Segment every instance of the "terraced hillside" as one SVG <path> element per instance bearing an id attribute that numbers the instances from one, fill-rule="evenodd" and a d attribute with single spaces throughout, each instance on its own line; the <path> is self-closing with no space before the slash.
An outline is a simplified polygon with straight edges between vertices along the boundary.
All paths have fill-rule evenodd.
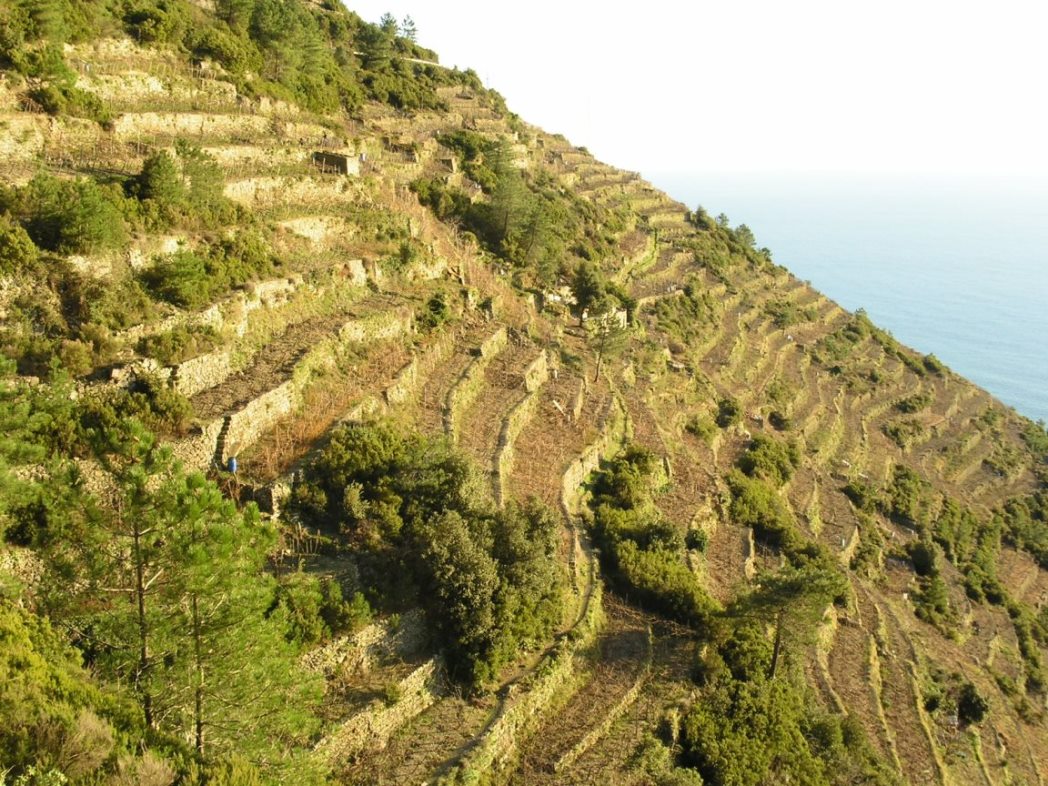
<path id="1" fill-rule="evenodd" d="M 784 610 L 763 620 L 759 638 L 775 650 L 767 681 L 801 680 L 812 709 L 852 723 L 826 750 L 842 750 L 852 733 L 883 767 L 824 774 L 825 782 L 1042 784 L 1048 776 L 1044 660 L 1048 647 L 1048 555 L 1044 496 L 1048 436 L 980 389 L 830 301 L 748 244 L 744 235 L 513 115 L 471 75 L 448 71 L 402 42 L 382 56 L 348 53 L 424 98 L 384 98 L 373 84 L 348 106 L 322 108 L 222 62 L 217 44 L 186 57 L 183 44 L 136 42 L 116 23 L 66 42 L 66 105 L 48 106 L 45 77 L 8 65 L 0 82 L 0 301 L 4 351 L 18 367 L 10 389 L 61 387 L 55 359 L 75 378 L 76 401 L 111 402 L 86 419 L 84 444 L 120 420 L 141 419 L 186 467 L 207 474 L 238 507 L 257 503 L 275 531 L 267 572 L 340 584 L 342 596 L 368 598 L 374 617 L 300 641 L 296 659 L 321 685 L 314 729 L 287 747 L 341 783 L 593 783 L 774 782 L 793 765 L 772 761 L 753 779 L 732 780 L 692 723 L 717 687 L 710 657 L 752 620 L 740 610 L 780 576 L 816 565 L 845 581 L 777 661 Z M 446 441 L 476 469 L 471 494 L 502 510 L 534 497 L 552 512 L 562 596 L 545 640 L 522 643 L 477 685 L 457 680 L 431 614 L 362 580 L 361 541 L 304 513 L 304 480 L 339 432 L 376 421 Z M 629 549 L 670 561 L 662 572 L 709 602 L 706 611 L 682 610 L 678 595 L 630 572 L 600 523 L 598 470 L 616 456 L 645 454 L 643 524 L 657 535 L 631 534 Z M 6 539 L 0 565 L 28 587 L 24 606 L 45 609 L 48 537 L 16 523 L 24 508 L 0 505 Z M 329 4 L 302 3 L 299 11 L 325 28 L 373 35 Z M 112 468 L 75 444 L 85 488 L 105 488 Z M 87 769 L 60 758 L 40 763 L 79 777 L 118 767 L 108 753 Z M 743 506 L 746 484 L 758 484 L 783 519 Z M 178 7 L 202 24 L 230 4 L 200 2 Z M 791 456 L 776 480 L 761 462 L 780 448 Z M 77 220 L 87 228 L 53 239 L 41 226 Z M 29 478 L 44 460 L 27 453 L 11 461 Z M 80 629 L 73 639 L 93 659 L 97 645 Z M 190 750 L 193 736 L 174 732 L 169 745 Z M 111 231 L 93 230 L 96 204 Z M 142 767 L 142 747 L 119 767 Z"/>

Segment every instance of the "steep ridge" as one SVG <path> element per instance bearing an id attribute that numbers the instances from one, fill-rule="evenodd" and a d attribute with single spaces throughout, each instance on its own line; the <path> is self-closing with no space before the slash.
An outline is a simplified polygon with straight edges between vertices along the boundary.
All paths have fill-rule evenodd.
<path id="1" fill-rule="evenodd" d="M 805 539 L 824 548 L 846 576 L 852 601 L 839 601 L 827 639 L 809 647 L 810 672 L 828 709 L 855 718 L 874 750 L 905 783 L 1041 783 L 1048 774 L 1048 744 L 1035 663 L 1046 656 L 1045 641 L 1021 630 L 1048 602 L 1048 572 L 1006 530 L 996 569 L 1012 607 L 965 596 L 966 575 L 936 546 L 951 610 L 947 634 L 915 615 L 922 585 L 908 548 L 922 538 L 930 542 L 945 498 L 966 505 L 987 528 L 1000 505 L 1043 486 L 1041 459 L 1022 437 L 1029 425 L 971 384 L 897 344 L 740 242 L 730 227 L 717 227 L 642 181 L 510 115 L 492 95 L 467 81 L 434 89 L 440 106 L 407 110 L 368 100 L 351 115 L 308 111 L 282 100 L 257 97 L 171 51 L 119 38 L 70 47 L 77 87 L 97 97 L 113 118 L 104 125 L 62 115 L 47 119 L 29 102 L 3 104 L 4 178 L 25 184 L 38 166 L 62 176 L 137 177 L 148 157 L 189 140 L 215 161 L 233 209 L 222 231 L 258 231 L 281 258 L 284 293 L 260 295 L 259 273 L 195 309 L 166 302 L 104 334 L 113 351 L 82 374 L 86 389 L 132 389 L 142 368 L 186 400 L 192 415 L 185 433 L 167 435 L 186 462 L 212 472 L 240 456 L 239 484 L 285 501 L 305 461 L 322 450 L 338 426 L 385 417 L 407 429 L 445 437 L 472 459 L 498 505 L 534 497 L 556 512 L 567 599 L 555 639 L 515 658 L 480 695 L 469 695 L 442 673 L 440 654 L 417 642 L 356 671 L 318 668 L 327 681 L 328 726 L 317 748 L 343 783 L 467 782 L 481 769 L 508 783 L 651 782 L 634 758 L 646 732 L 663 736 L 667 720 L 704 699 L 692 678 L 701 634 L 603 589 L 586 531 L 585 480 L 629 438 L 655 455 L 661 468 L 653 508 L 681 538 L 705 535 L 680 553 L 696 582 L 721 604 L 729 605 L 787 562 L 781 549 L 734 519 L 728 477 L 757 437 L 796 444 L 799 462 L 775 496 L 788 507 Z M 484 182 L 487 153 L 469 159 L 462 146 L 503 143 L 524 184 L 577 218 L 548 259 L 516 258 L 521 236 L 492 241 L 471 210 L 503 198 Z M 219 231 L 189 222 L 163 237 L 145 226 L 120 249 L 64 256 L 102 286 L 132 279 L 182 251 L 207 252 Z M 929 707 L 937 664 L 973 684 L 991 707 L 985 723 L 963 728 Z M 629 317 L 625 340 L 605 353 L 596 305 L 583 321 L 575 270 L 595 264 L 606 295 Z M 914 471 L 926 487 L 921 521 L 907 520 L 885 502 L 896 466 Z M 143 352 L 145 338 L 207 328 L 211 347 L 161 362 Z M 284 556 L 322 574 L 331 566 L 290 544 Z M 864 509 L 854 499 L 855 483 L 882 495 Z M 734 422 L 714 425 L 723 400 L 738 406 Z M 370 646 L 342 640 L 342 658 Z M 353 575 L 353 555 L 341 554 L 340 574 Z M 302 524 L 267 506 L 288 530 Z M 424 196 L 437 182 L 447 200 Z"/>

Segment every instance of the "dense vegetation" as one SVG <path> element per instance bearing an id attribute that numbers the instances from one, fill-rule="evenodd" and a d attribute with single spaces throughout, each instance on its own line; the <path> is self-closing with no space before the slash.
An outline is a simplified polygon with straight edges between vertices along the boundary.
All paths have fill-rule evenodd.
<path id="1" fill-rule="evenodd" d="M 4 648 L 5 673 L 18 675 L 0 682 L 0 706 L 5 708 L 0 754 L 6 766 L 22 770 L 32 765 L 85 777 L 152 767 L 206 778 L 193 761 L 222 769 L 235 760 L 244 772 L 256 766 L 273 778 L 293 769 L 301 783 L 321 774 L 293 752 L 305 746 L 318 726 L 309 709 L 319 696 L 319 684 L 294 666 L 301 638 L 296 634 L 276 580 L 263 569 L 278 532 L 251 507 L 239 511 L 212 482 L 181 470 L 165 447 L 133 417 L 120 416 L 107 401 L 70 399 L 68 384 L 59 376 L 46 388 L 14 382 L 7 367 L 0 388 L 5 436 L 0 448 L 0 532 L 7 543 L 32 548 L 44 572 L 28 594 L 7 575 L 0 589 L 0 615 L 6 638 L 21 649 Z M 337 610 L 344 602 L 334 596 L 326 609 Z M 10 468 L 28 463 L 32 472 L 15 473 Z M 354 622 L 348 611 L 335 620 Z M 79 454 L 87 460 L 74 464 L 70 455 Z"/>
<path id="2" fill-rule="evenodd" d="M 686 545 L 684 536 L 670 523 L 661 518 L 653 502 L 653 494 L 660 464 L 655 456 L 641 447 L 632 446 L 608 463 L 593 479 L 591 503 L 594 539 L 600 549 L 611 578 L 622 590 L 642 603 L 701 629 L 708 625 L 717 605 L 701 586 L 684 562 Z"/>
<path id="3" fill-rule="evenodd" d="M 560 621 L 563 578 L 556 564 L 556 523 L 552 513 L 534 502 L 495 510 L 469 461 L 452 450 L 445 441 L 411 434 L 387 422 L 364 426 L 348 426 L 334 433 L 328 446 L 307 468 L 304 479 L 294 490 L 295 508 L 303 518 L 335 537 L 339 551 L 355 561 L 374 601 L 396 608 L 404 604 L 422 604 L 446 654 L 451 672 L 472 687 L 479 687 L 496 676 L 500 667 L 515 657 L 521 648 L 539 646 Z"/>
<path id="4" fill-rule="evenodd" d="M 549 287 L 571 274 L 577 262 L 598 262 L 614 252 L 616 234 L 626 226 L 621 211 L 597 206 L 560 187 L 551 174 L 541 170 L 536 173 L 522 172 L 515 162 L 513 147 L 507 137 L 493 141 L 475 132 L 463 130 L 441 136 L 439 140 L 458 160 L 464 174 L 480 188 L 487 198 L 475 202 L 464 189 L 449 185 L 439 178 L 421 178 L 412 185 L 421 202 L 431 208 L 438 218 L 459 222 L 477 238 L 488 251 L 516 269 L 521 282 Z"/>
<path id="5" fill-rule="evenodd" d="M 435 54 L 416 45 L 413 32 L 387 17 L 381 25 L 368 24 L 338 3 L 326 3 L 322 6 L 277 0 L 217 0 L 217 14 L 206 13 L 187 0 L 118 0 L 102 3 L 79 0 L 19 0 L 4 6 L 0 20 L 0 64 L 35 82 L 31 97 L 51 114 L 70 114 L 106 121 L 109 115 L 96 97 L 75 87 L 75 74 L 63 59 L 62 44 L 90 39 L 103 32 L 124 33 L 141 42 L 180 51 L 196 59 L 214 61 L 244 94 L 273 96 L 317 112 L 357 109 L 368 98 L 404 109 L 439 108 L 435 88 L 443 84 L 467 84 L 481 90 L 477 76 L 409 60 L 436 62 Z"/>

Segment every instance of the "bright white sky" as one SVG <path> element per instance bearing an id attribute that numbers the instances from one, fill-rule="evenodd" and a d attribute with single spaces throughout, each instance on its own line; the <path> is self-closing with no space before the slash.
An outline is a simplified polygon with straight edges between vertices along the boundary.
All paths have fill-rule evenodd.
<path id="1" fill-rule="evenodd" d="M 735 0 L 676 2 L 653 0 L 635 4 L 538 0 L 510 3 L 489 0 L 346 0 L 348 7 L 373 23 L 385 12 L 414 17 L 421 44 L 437 51 L 444 64 L 474 68 L 524 120 L 564 135 L 610 164 L 651 175 L 662 172 L 762 172 L 1020 174 L 1048 176 L 1048 104 L 1046 100 L 1048 4 L 1045 0 L 999 0 L 977 3 L 966 0 Z"/>

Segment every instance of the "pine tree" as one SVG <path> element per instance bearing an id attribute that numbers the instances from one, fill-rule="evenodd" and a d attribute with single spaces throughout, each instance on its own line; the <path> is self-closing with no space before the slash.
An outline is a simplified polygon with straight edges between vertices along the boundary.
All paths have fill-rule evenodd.
<path id="1" fill-rule="evenodd" d="M 380 17 L 379 27 L 387 36 L 391 37 L 396 35 L 398 28 L 398 24 L 396 19 L 392 14 L 387 12 Z"/>
<path id="2" fill-rule="evenodd" d="M 263 571 L 266 557 L 276 543 L 275 527 L 261 520 L 253 505 L 242 513 L 199 473 L 182 477 L 169 514 L 182 522 L 172 545 L 172 558 L 181 574 L 176 592 L 178 609 L 173 622 L 179 644 L 172 654 L 174 666 L 164 673 L 165 690 L 174 700 L 171 725 L 193 741 L 198 753 L 208 759 L 236 752 L 263 766 L 286 758 L 279 741 L 299 740 L 316 729 L 310 710 L 319 695 L 318 681 L 297 671 L 293 646 L 286 640 L 287 622 L 282 613 L 268 614 L 273 603 L 274 581 Z"/>
<path id="3" fill-rule="evenodd" d="M 737 601 L 731 613 L 739 616 L 754 618 L 774 626 L 773 648 L 767 675 L 769 680 L 776 676 L 783 652 L 791 646 L 798 647 L 809 641 L 826 608 L 847 586 L 846 580 L 835 567 L 813 563 L 800 568 L 787 567 L 778 573 L 762 577 L 758 586 L 753 592 Z"/>
<path id="4" fill-rule="evenodd" d="M 415 22 L 410 15 L 406 15 L 400 24 L 400 36 L 412 42 L 417 42 L 417 30 Z"/>

